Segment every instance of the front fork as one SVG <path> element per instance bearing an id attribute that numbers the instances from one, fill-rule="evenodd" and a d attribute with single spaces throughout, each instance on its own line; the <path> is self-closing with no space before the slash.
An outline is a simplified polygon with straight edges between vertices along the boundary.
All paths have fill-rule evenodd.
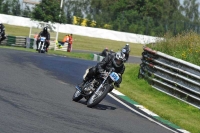
<path id="1" fill-rule="evenodd" d="M 110 92 L 114 89 L 114 85 L 112 84 L 110 84 L 109 87 L 110 87 L 110 91 L 108 92 Z"/>
<path id="2" fill-rule="evenodd" d="M 45 42 L 41 42 L 43 43 L 41 50 L 44 50 L 45 44 Z"/>

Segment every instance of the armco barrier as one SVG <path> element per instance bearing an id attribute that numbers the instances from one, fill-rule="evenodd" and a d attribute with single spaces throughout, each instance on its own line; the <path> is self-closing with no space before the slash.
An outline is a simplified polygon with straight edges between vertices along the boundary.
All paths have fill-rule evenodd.
<path id="1" fill-rule="evenodd" d="M 1 42 L 1 45 L 14 46 L 24 47 L 27 48 L 36 49 L 36 40 L 33 38 L 26 37 L 22 36 L 11 36 L 9 34 L 5 40 Z M 54 49 L 55 47 L 55 41 L 52 41 L 51 39 L 49 49 Z M 60 48 L 56 47 L 56 50 L 67 51 L 67 45 L 63 46 L 63 47 L 59 49 Z"/>
<path id="2" fill-rule="evenodd" d="M 162 92 L 174 97 L 191 105 L 200 109 L 200 67 L 191 63 L 176 58 L 165 54 L 158 51 L 155 51 L 147 47 L 144 47 L 144 51 L 142 55 L 142 62 L 140 65 L 140 70 L 138 76 L 138 77 L 142 77 L 146 79 L 152 86 L 154 88 Z"/>
<path id="3" fill-rule="evenodd" d="M 35 39 L 21 36 L 11 36 L 9 34 L 5 40 L 1 42 L 1 45 L 5 45 L 12 46 L 10 45 L 14 46 L 23 47 L 29 48 L 33 48 L 34 40 Z"/>
<path id="4" fill-rule="evenodd" d="M 8 44 L 5 44 L 10 46 L 11 45 L 15 45 L 16 39 L 16 37 L 14 36 L 7 36 L 7 42 L 6 43 Z"/>

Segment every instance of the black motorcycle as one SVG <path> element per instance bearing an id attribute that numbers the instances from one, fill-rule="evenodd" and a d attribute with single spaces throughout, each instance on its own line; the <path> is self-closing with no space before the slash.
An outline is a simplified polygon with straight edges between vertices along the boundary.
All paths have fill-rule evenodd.
<path id="1" fill-rule="evenodd" d="M 129 58 L 130 49 L 123 48 L 122 51 L 125 55 L 125 60 L 126 58 L 125 62 L 127 62 Z"/>
<path id="2" fill-rule="evenodd" d="M 113 83 L 119 80 L 119 78 L 120 78 L 118 74 L 114 72 L 114 69 L 112 69 L 112 70 L 102 77 L 101 75 L 95 77 L 85 83 L 82 88 L 82 92 L 78 86 L 76 86 L 76 90 L 73 96 L 72 100 L 76 102 L 77 102 L 83 98 L 84 97 L 87 101 L 87 107 L 93 107 L 100 103 L 105 97 L 106 97 L 107 93 L 111 92 L 113 88 L 114 88 Z"/>

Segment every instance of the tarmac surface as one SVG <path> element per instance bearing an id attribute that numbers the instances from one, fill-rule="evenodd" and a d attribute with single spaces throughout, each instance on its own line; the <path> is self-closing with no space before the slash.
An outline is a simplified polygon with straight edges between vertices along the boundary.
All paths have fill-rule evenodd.
<path id="1" fill-rule="evenodd" d="M 51 55 L 6 49 L 1 48 L 0 51 L 0 94 L 0 132 L 5 133 L 148 133 L 170 133 L 173 132 L 143 117 L 132 111 L 108 95 L 100 104 L 93 108 L 88 108 L 84 99 L 79 102 L 73 102 L 72 97 L 75 91 L 74 86 L 82 80 L 82 76 L 87 68 L 96 64 L 97 62 Z"/>

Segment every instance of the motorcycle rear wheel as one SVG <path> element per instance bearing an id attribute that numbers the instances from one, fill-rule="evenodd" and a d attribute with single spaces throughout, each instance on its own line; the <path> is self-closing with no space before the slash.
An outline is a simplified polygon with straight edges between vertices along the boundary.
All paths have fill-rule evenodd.
<path id="1" fill-rule="evenodd" d="M 107 84 L 103 86 L 99 91 L 100 94 L 98 95 L 94 93 L 92 95 L 87 102 L 87 107 L 90 107 L 91 108 L 97 105 L 98 104 L 106 97 L 107 93 L 109 93 L 110 89 L 110 85 L 108 84 Z"/>
<path id="2" fill-rule="evenodd" d="M 73 101 L 77 102 L 83 98 L 82 94 L 81 96 L 81 92 L 77 91 L 79 90 L 76 90 L 72 98 Z"/>

